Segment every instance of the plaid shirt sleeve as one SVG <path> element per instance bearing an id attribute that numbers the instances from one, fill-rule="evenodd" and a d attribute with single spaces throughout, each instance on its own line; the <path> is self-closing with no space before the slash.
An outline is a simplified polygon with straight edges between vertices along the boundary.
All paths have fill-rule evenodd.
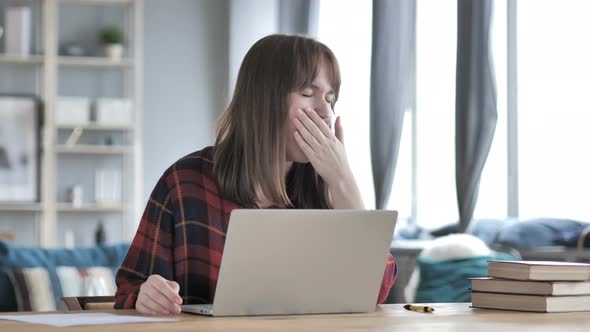
<path id="1" fill-rule="evenodd" d="M 173 273 L 173 239 L 174 215 L 169 207 L 170 197 L 168 187 L 164 180 L 160 179 L 156 185 L 150 197 L 136 233 L 126 257 L 116 275 L 117 291 L 115 295 L 115 309 L 134 309 L 141 284 L 152 274 L 158 274 L 169 280 L 174 280 Z"/>
<path id="2" fill-rule="evenodd" d="M 386 266 L 384 273 L 382 282 L 381 287 L 378 298 L 378 304 L 384 303 L 388 296 L 391 288 L 395 282 L 397 275 L 397 266 L 395 261 L 392 256 L 388 254 Z"/>
<path id="3" fill-rule="evenodd" d="M 134 309 L 141 284 L 152 274 L 156 274 L 168 280 L 176 281 L 180 285 L 179 295 L 183 298 L 183 304 L 212 303 L 214 297 L 229 218 L 232 210 L 240 207 L 220 195 L 212 171 L 213 165 L 211 148 L 205 148 L 182 158 L 172 165 L 162 176 L 156 185 L 150 197 L 136 234 L 126 257 L 116 275 L 117 291 L 115 295 L 115 308 Z"/>

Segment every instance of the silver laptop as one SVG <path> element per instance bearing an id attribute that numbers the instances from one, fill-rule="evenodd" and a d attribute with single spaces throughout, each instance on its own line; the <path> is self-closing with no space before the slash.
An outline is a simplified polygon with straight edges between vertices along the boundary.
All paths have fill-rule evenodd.
<path id="1" fill-rule="evenodd" d="M 352 313 L 371 312 L 375 309 L 397 216 L 397 211 L 323 210 L 239 210 L 232 211 L 213 305 L 181 305 L 183 312 L 219 316 L 276 315 L 333 313 Z"/>

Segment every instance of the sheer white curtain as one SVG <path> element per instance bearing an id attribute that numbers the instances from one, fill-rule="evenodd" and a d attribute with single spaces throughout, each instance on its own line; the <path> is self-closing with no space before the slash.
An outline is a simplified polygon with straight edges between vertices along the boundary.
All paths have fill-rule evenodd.
<path id="1" fill-rule="evenodd" d="M 457 18 L 457 1 L 453 0 L 440 1 L 434 0 L 420 0 L 417 9 L 417 89 L 415 146 L 416 160 L 416 197 L 417 201 L 416 222 L 422 226 L 432 228 L 455 222 L 459 219 L 455 189 L 455 90 Z"/>
<path id="2" fill-rule="evenodd" d="M 492 43 L 492 53 L 494 64 L 497 92 L 497 121 L 494 138 L 486 163 L 482 172 L 478 201 L 474 213 L 474 219 L 483 218 L 493 218 L 502 219 L 507 217 L 507 192 L 508 188 L 507 153 L 507 51 L 507 6 L 506 1 L 493 1 L 492 27 L 491 31 Z"/>

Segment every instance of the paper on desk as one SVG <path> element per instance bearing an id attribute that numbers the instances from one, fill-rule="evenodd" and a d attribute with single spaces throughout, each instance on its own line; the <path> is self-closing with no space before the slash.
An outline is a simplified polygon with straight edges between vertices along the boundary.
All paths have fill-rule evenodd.
<path id="1" fill-rule="evenodd" d="M 60 327 L 87 325 L 125 324 L 126 323 L 145 323 L 168 322 L 176 321 L 176 319 L 170 318 L 156 318 L 137 316 L 129 316 L 117 315 L 106 313 L 73 313 L 71 314 L 42 314 L 20 315 L 0 315 L 0 319 L 5 320 L 10 320 L 35 324 L 42 324 Z"/>

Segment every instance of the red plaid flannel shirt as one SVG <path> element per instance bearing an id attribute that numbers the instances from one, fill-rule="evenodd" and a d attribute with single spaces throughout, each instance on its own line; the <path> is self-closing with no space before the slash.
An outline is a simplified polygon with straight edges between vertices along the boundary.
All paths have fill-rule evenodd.
<path id="1" fill-rule="evenodd" d="M 176 281 L 180 287 L 180 295 L 185 303 L 212 303 L 218 278 L 230 213 L 234 209 L 242 207 L 220 196 L 218 187 L 213 176 L 212 147 L 208 147 L 181 159 L 170 167 L 159 180 L 150 197 L 136 234 L 126 257 L 116 275 L 117 291 L 115 297 L 115 309 L 133 309 L 135 305 L 140 286 L 151 274 L 157 274 L 166 279 Z M 378 300 L 381 304 L 386 298 L 396 278 L 397 268 L 392 257 L 388 257 Z"/>

